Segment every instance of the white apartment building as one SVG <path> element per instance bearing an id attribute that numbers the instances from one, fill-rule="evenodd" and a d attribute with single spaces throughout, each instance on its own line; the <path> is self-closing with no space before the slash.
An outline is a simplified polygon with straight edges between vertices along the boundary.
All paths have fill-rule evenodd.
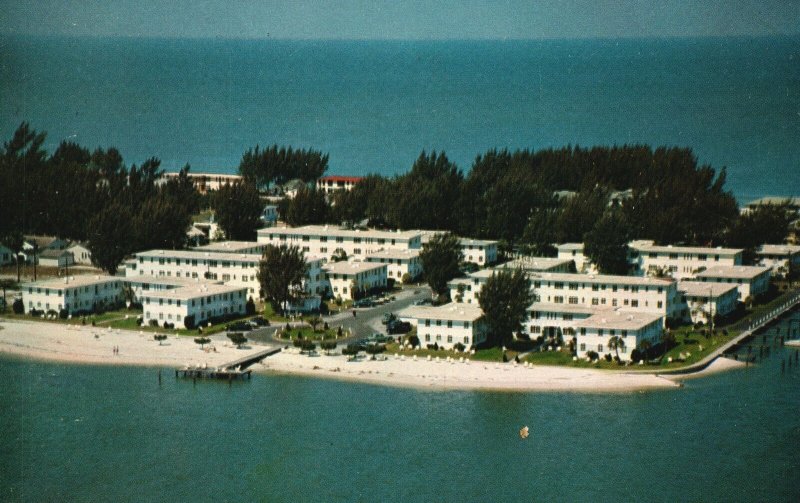
<path id="1" fill-rule="evenodd" d="M 418 249 L 422 247 L 421 234 L 415 231 L 354 230 L 325 225 L 310 225 L 296 228 L 282 227 L 275 227 L 258 230 L 258 242 L 278 246 L 297 246 L 306 253 L 328 257 L 344 252 L 348 258 L 365 259 L 367 255 L 382 250 L 393 249 L 397 250 L 410 249 Z"/>
<path id="2" fill-rule="evenodd" d="M 21 288 L 25 312 L 29 313 L 33 309 L 47 312 L 51 310 L 60 312 L 63 308 L 69 314 L 73 314 L 79 311 L 91 312 L 102 307 L 111 307 L 122 300 L 122 289 L 123 279 L 118 277 L 103 275 L 81 275 L 62 278 L 52 279 L 23 284 Z"/>
<path id="3" fill-rule="evenodd" d="M 421 250 L 417 249 L 398 250 L 388 249 L 370 253 L 366 257 L 367 262 L 386 264 L 388 277 L 394 279 L 397 283 L 401 282 L 404 275 L 407 274 L 413 280 L 419 277 L 422 272 L 422 264 L 419 255 Z"/>
<path id="4" fill-rule="evenodd" d="M 494 269 L 521 269 L 527 272 L 560 272 L 567 273 L 571 272 L 574 261 L 571 259 L 547 257 L 523 256 L 500 265 Z"/>
<path id="5" fill-rule="evenodd" d="M 588 318 L 598 311 L 598 309 L 581 305 L 560 304 L 535 302 L 528 308 L 526 320 L 522 331 L 534 340 L 540 336 L 557 340 L 561 339 L 565 343 L 575 335 L 575 322 Z"/>
<path id="6" fill-rule="evenodd" d="M 138 253 L 134 262 L 126 262 L 126 277 L 141 275 L 153 276 L 161 278 L 187 278 L 213 282 L 218 281 L 230 286 L 246 287 L 249 296 L 260 297 L 260 286 L 257 276 L 261 257 L 257 254 L 178 250 L 151 250 Z M 326 289 L 325 277 L 321 268 L 323 261 L 320 257 L 305 255 L 308 268 L 304 288 L 310 297 L 323 294 Z"/>
<path id="7" fill-rule="evenodd" d="M 212 190 L 218 190 L 227 183 L 232 185 L 236 182 L 242 180 L 242 176 L 233 174 L 208 173 L 188 172 L 188 177 L 192 182 L 196 190 L 200 193 L 204 194 Z M 163 184 L 169 180 L 178 177 L 180 173 L 174 172 L 168 172 L 162 174 L 161 178 L 158 183 Z"/>
<path id="8" fill-rule="evenodd" d="M 702 282 L 709 283 L 721 283 L 736 284 L 738 291 L 738 299 L 743 302 L 750 297 L 754 298 L 762 294 L 766 293 L 769 288 L 771 268 L 764 266 L 714 266 L 696 275 L 696 279 Z"/>
<path id="9" fill-rule="evenodd" d="M 676 246 L 669 245 L 663 246 L 655 245 L 653 241 L 640 240 L 629 243 L 629 261 L 632 267 L 633 274 L 655 276 L 660 272 L 676 279 L 692 278 L 699 272 L 716 265 L 727 266 L 742 265 L 742 249 L 702 247 Z"/>
<path id="10" fill-rule="evenodd" d="M 584 243 L 566 243 L 555 245 L 558 251 L 557 258 L 565 260 L 571 260 L 575 262 L 576 271 L 579 273 L 598 273 L 596 268 L 589 258 L 584 255 Z"/>
<path id="11" fill-rule="evenodd" d="M 666 319 L 680 319 L 680 305 L 681 297 L 677 290 L 677 283 L 672 280 L 644 277 L 584 274 L 546 273 L 534 273 L 530 275 L 535 301 L 558 304 L 580 305 L 597 308 L 617 308 L 627 311 L 657 314 Z"/>
<path id="12" fill-rule="evenodd" d="M 466 238 L 461 238 L 460 241 L 464 261 L 477 264 L 481 266 L 491 265 L 497 262 L 498 252 L 496 241 L 482 240 Z"/>
<path id="13" fill-rule="evenodd" d="M 575 327 L 577 334 L 577 356 L 582 358 L 587 356 L 588 351 L 595 351 L 601 356 L 608 354 L 615 356 L 619 354 L 621 361 L 630 361 L 632 351 L 640 347 L 644 340 L 648 340 L 654 346 L 659 343 L 664 323 L 663 317 L 654 313 L 638 312 L 634 313 L 622 310 L 600 311 L 587 318 L 576 322 Z M 616 351 L 610 344 L 611 337 L 619 337 L 622 342 Z"/>
<path id="14" fill-rule="evenodd" d="M 217 241 L 201 246 L 194 247 L 193 250 L 202 252 L 221 253 L 228 253 L 249 254 L 262 255 L 266 247 L 266 244 L 255 242 L 257 241 Z"/>
<path id="15" fill-rule="evenodd" d="M 681 298 L 676 289 L 676 284 L 673 280 L 644 277 L 568 273 L 542 273 L 528 273 L 536 302 L 581 306 L 593 308 L 619 308 L 636 312 L 649 312 L 659 314 L 667 319 L 680 319 L 680 304 Z M 478 303 L 477 296 L 483 286 L 496 270 L 482 270 L 471 274 L 466 278 L 457 278 L 448 283 L 451 297 L 455 302 Z"/>
<path id="16" fill-rule="evenodd" d="M 413 306 L 398 312 L 398 318 L 417 327 L 417 335 L 423 348 L 428 345 L 438 344 L 439 348 L 451 349 L 460 342 L 467 348 L 473 347 L 486 340 L 487 328 L 483 320 L 483 313 L 479 307 L 475 305 L 449 303 L 438 307 L 424 306 Z"/>
<path id="17" fill-rule="evenodd" d="M 694 281 L 679 281 L 677 287 L 678 291 L 681 295 L 684 306 L 682 313 L 684 320 L 689 320 L 693 323 L 710 323 L 714 316 L 725 316 L 731 313 L 736 309 L 738 302 L 738 290 L 736 285 L 725 283 L 717 283 Z"/>
<path id="18" fill-rule="evenodd" d="M 153 319 L 162 327 L 165 323 L 172 323 L 177 328 L 192 328 L 213 318 L 229 315 L 244 316 L 248 297 L 247 289 L 238 287 L 204 282 L 189 286 L 182 286 L 170 289 L 150 290 L 142 293 L 143 325 L 149 325 Z M 191 317 L 190 327 L 186 326 L 187 317 Z"/>
<path id="19" fill-rule="evenodd" d="M 385 288 L 387 284 L 387 265 L 378 263 L 352 261 L 329 262 L 321 268 L 328 282 L 329 293 L 333 298 L 340 297 L 344 300 L 353 300 L 354 289 L 358 292 L 367 292 L 375 288 Z"/>
<path id="20" fill-rule="evenodd" d="M 758 265 L 770 267 L 773 275 L 783 275 L 788 274 L 790 270 L 796 271 L 800 269 L 800 245 L 777 245 L 765 244 L 756 249 L 756 261 Z"/>

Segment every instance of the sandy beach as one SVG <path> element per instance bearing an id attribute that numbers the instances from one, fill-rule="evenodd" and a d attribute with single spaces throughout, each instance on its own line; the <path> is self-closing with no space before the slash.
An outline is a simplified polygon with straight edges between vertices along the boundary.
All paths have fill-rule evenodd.
<path id="1" fill-rule="evenodd" d="M 299 354 L 297 349 L 289 348 L 251 367 L 256 373 L 273 374 L 293 374 L 435 390 L 454 389 L 480 389 L 484 390 L 614 392 L 676 388 L 686 376 L 660 376 L 649 373 L 570 368 L 551 366 L 530 366 L 473 361 L 467 362 L 452 362 L 386 355 L 380 360 L 372 360 L 366 357 L 354 362 L 343 356 L 309 356 Z M 191 337 L 170 336 L 162 345 L 152 339 L 152 333 L 28 321 L 0 319 L 0 353 L 44 360 L 75 363 L 110 365 L 135 365 L 180 367 L 188 364 L 217 366 L 265 348 L 257 343 L 241 350 L 232 346 L 224 335 L 213 335 L 206 351 L 200 349 Z M 741 366 L 741 362 L 719 358 L 707 369 L 691 376 L 698 376 Z"/>

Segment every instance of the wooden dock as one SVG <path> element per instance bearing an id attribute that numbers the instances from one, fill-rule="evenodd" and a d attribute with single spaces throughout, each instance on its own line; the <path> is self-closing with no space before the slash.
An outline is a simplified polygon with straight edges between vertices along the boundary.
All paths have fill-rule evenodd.
<path id="1" fill-rule="evenodd" d="M 251 371 L 247 368 L 257 362 L 259 362 L 265 358 L 281 351 L 281 347 L 272 347 L 242 357 L 233 361 L 223 364 L 217 367 L 200 366 L 200 365 L 195 366 L 191 365 L 175 370 L 175 374 L 176 378 L 180 377 L 196 379 L 220 379 L 229 380 L 251 378 Z"/>

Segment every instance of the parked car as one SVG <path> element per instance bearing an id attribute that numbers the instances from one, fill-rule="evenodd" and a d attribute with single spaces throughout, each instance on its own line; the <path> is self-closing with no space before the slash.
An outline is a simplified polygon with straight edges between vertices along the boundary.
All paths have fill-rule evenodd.
<path id="1" fill-rule="evenodd" d="M 396 315 L 392 313 L 385 313 L 381 321 L 382 325 L 387 325 L 392 321 L 397 319 Z"/>
<path id="2" fill-rule="evenodd" d="M 244 321 L 239 321 L 232 323 L 225 326 L 225 331 L 248 331 L 252 330 L 252 326 L 248 322 Z"/>
<path id="3" fill-rule="evenodd" d="M 400 334 L 409 332 L 412 328 L 411 323 L 407 322 L 402 322 L 398 320 L 394 320 L 387 325 L 387 332 L 390 334 Z"/>
<path id="4" fill-rule="evenodd" d="M 353 307 L 360 308 L 374 307 L 375 304 L 373 300 L 369 298 L 365 298 L 357 300 L 353 303 Z"/>
<path id="5" fill-rule="evenodd" d="M 258 316 L 254 317 L 249 320 L 252 326 L 253 324 L 259 327 L 263 327 L 268 326 L 270 325 L 269 320 L 266 319 L 261 316 Z"/>

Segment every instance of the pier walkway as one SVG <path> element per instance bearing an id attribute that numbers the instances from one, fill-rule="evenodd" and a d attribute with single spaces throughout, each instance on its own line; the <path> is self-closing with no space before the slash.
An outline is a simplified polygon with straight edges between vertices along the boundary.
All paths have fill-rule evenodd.
<path id="1" fill-rule="evenodd" d="M 199 366 L 188 366 L 175 370 L 175 377 L 180 377 L 193 378 L 226 379 L 228 380 L 250 378 L 252 371 L 247 368 L 255 363 L 262 361 L 265 358 L 281 351 L 281 347 L 271 347 L 246 355 L 240 358 L 216 367 Z"/>
<path id="2" fill-rule="evenodd" d="M 727 351 L 751 336 L 756 332 L 773 322 L 792 309 L 800 303 L 800 291 L 794 291 L 776 307 L 767 313 L 762 314 L 755 318 L 742 321 L 739 325 L 743 330 L 739 335 L 721 346 L 701 360 L 691 365 L 677 369 L 659 371 L 658 375 L 677 375 L 694 373 L 705 369 L 717 358 L 721 356 Z"/>

